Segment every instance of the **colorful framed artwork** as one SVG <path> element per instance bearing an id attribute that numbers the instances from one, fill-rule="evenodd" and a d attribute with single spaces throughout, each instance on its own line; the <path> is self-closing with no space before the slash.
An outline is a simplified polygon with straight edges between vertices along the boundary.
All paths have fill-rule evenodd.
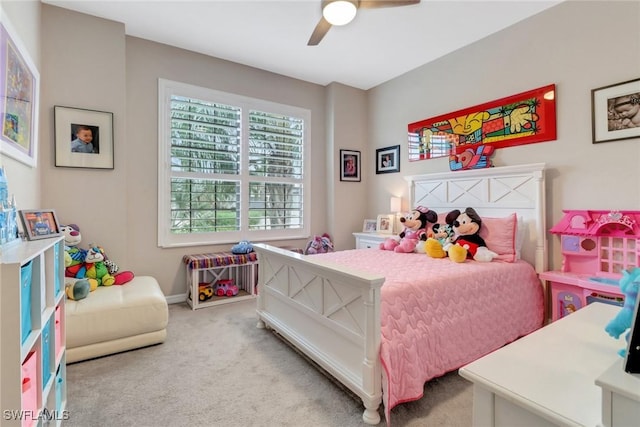
<path id="1" fill-rule="evenodd" d="M 460 154 L 472 146 L 489 145 L 498 148 L 509 147 L 552 140 L 556 139 L 556 108 L 555 101 L 556 95 L 555 84 L 546 86 L 461 110 L 408 124 L 408 155 L 410 161 L 415 161 Z"/>
<path id="2" fill-rule="evenodd" d="M 637 79 L 594 89 L 591 91 L 592 113 L 592 133 L 593 143 L 597 143 L 636 138 L 640 137 L 640 79 Z"/>
<path id="3" fill-rule="evenodd" d="M 42 210 L 20 210 L 19 213 L 24 233 L 28 240 L 35 240 L 53 237 L 61 235 L 60 226 L 54 210 L 50 209 L 44 209 Z"/>
<path id="4" fill-rule="evenodd" d="M 1 122 L 0 145 L 0 152 L 32 167 L 37 167 L 39 92 L 39 73 L 34 63 L 22 42 L 18 37 L 6 15 L 0 12 L 1 17 L 0 24 L 0 114 Z"/>
<path id="5" fill-rule="evenodd" d="M 348 150 L 340 149 L 340 181 L 350 181 L 357 182 L 361 181 L 361 155 L 360 151 Z"/>
<path id="6" fill-rule="evenodd" d="M 55 165 L 59 167 L 114 169 L 113 113 L 107 112 L 59 106 L 54 106 L 55 142 Z"/>
<path id="7" fill-rule="evenodd" d="M 376 149 L 376 174 L 399 172 L 400 170 L 400 144 L 395 146 L 387 147 L 386 148 Z"/>

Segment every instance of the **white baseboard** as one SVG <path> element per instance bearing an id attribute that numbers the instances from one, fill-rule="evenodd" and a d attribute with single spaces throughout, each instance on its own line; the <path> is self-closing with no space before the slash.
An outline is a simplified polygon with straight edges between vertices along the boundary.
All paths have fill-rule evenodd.
<path id="1" fill-rule="evenodd" d="M 168 304 L 173 304 L 186 302 L 187 298 L 187 294 L 186 293 L 182 294 L 167 296 L 166 299 Z"/>

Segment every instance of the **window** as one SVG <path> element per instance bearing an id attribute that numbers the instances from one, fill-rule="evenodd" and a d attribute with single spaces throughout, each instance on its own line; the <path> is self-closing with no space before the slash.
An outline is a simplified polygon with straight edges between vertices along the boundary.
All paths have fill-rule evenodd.
<path id="1" fill-rule="evenodd" d="M 162 247 L 230 243 L 246 240 L 254 241 L 305 238 L 309 235 L 309 203 L 308 142 L 310 115 L 309 110 L 231 94 L 171 81 L 159 79 L 159 92 L 158 244 Z"/>

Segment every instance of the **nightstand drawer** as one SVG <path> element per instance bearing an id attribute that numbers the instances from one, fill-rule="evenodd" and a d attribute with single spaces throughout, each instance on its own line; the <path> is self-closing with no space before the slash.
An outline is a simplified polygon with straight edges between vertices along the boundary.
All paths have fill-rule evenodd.
<path id="1" fill-rule="evenodd" d="M 379 245 L 384 242 L 388 238 L 397 238 L 397 236 L 391 234 L 387 234 L 369 233 L 362 232 L 358 233 L 353 233 L 355 240 L 355 249 L 379 248 Z"/>

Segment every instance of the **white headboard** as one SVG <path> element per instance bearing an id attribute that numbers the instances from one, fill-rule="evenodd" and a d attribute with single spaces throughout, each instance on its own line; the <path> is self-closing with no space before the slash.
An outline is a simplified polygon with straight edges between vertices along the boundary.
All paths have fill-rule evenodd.
<path id="1" fill-rule="evenodd" d="M 489 168 L 409 176 L 405 177 L 409 184 L 409 192 L 412 208 L 422 205 L 440 214 L 456 209 L 463 210 L 467 207 L 473 207 L 481 217 L 504 217 L 514 212 L 518 215 L 519 227 L 524 226 L 524 236 L 521 258 L 531 263 L 539 274 L 547 268 L 547 251 L 545 213 L 545 186 L 544 163 L 496 167 Z"/>

